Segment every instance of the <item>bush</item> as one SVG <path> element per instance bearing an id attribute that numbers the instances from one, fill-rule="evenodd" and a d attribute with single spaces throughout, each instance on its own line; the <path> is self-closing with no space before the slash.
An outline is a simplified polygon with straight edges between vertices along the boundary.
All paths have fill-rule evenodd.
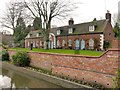
<path id="1" fill-rule="evenodd" d="M 80 54 L 79 50 L 75 50 L 74 53 L 74 54 L 79 55 Z"/>
<path id="2" fill-rule="evenodd" d="M 107 47 L 110 47 L 110 45 L 109 41 L 104 41 L 104 47 L 102 47 L 106 50 L 105 51 L 109 48 Z"/>
<path id="3" fill-rule="evenodd" d="M 30 59 L 27 53 L 28 52 L 23 51 L 19 51 L 14 55 L 12 57 L 13 61 L 13 65 L 14 63 L 15 65 L 24 67 L 25 66 L 29 66 L 30 62 Z"/>
<path id="4" fill-rule="evenodd" d="M 7 50 L 2 50 L 2 52 L 0 52 L 0 58 L 2 58 L 2 61 L 9 61 L 9 52 L 8 54 Z"/>
<path id="5" fill-rule="evenodd" d="M 112 77 L 112 79 L 114 83 L 113 82 L 114 87 L 112 88 L 120 88 L 120 68 L 118 68 L 115 73 L 116 73 L 116 76 L 114 80 Z"/>
<path id="6" fill-rule="evenodd" d="M 8 49 L 8 48 L 4 46 L 4 45 L 0 43 L 0 47 L 1 45 L 4 49 Z"/>

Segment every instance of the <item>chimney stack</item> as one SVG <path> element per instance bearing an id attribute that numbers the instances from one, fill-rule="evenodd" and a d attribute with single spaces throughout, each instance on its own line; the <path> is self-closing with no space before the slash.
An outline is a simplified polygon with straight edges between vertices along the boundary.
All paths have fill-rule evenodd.
<path id="1" fill-rule="evenodd" d="M 109 11 L 110 10 L 107 10 L 106 16 L 106 20 L 107 18 L 111 24 L 111 15 Z"/>
<path id="2" fill-rule="evenodd" d="M 31 26 L 31 30 L 29 31 L 34 31 L 34 26 Z"/>
<path id="3" fill-rule="evenodd" d="M 74 24 L 74 22 L 73 18 L 70 18 L 69 23 L 70 26 Z"/>

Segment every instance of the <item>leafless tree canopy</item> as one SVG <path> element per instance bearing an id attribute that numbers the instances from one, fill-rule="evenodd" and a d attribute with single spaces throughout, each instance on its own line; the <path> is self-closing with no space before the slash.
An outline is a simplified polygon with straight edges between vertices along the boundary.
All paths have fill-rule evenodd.
<path id="1" fill-rule="evenodd" d="M 26 23 L 28 23 L 28 22 L 27 18 L 28 20 L 28 14 L 27 14 L 25 9 L 24 4 L 25 3 L 21 2 L 15 1 L 17 2 L 9 2 L 7 8 L 8 9 L 4 12 L 4 16 L 0 18 L 2 19 L 0 20 L 2 25 L 2 27 L 6 27 L 10 29 L 14 30 L 14 29 L 16 26 L 17 19 L 21 17 L 25 19 Z"/>

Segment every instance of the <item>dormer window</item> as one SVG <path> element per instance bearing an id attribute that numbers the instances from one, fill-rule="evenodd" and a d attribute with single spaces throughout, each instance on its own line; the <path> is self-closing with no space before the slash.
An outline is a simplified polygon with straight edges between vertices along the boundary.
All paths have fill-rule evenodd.
<path id="1" fill-rule="evenodd" d="M 73 33 L 73 28 L 69 28 L 68 32 L 69 34 Z"/>
<path id="2" fill-rule="evenodd" d="M 95 30 L 95 26 L 94 25 L 90 25 L 89 27 L 89 31 L 94 31 Z"/>
<path id="3" fill-rule="evenodd" d="M 28 34 L 28 38 L 30 38 L 32 35 L 33 34 Z"/>
<path id="4" fill-rule="evenodd" d="M 41 33 L 37 33 L 37 37 L 39 37 Z"/>
<path id="5" fill-rule="evenodd" d="M 60 35 L 61 30 L 57 30 L 57 35 Z"/>

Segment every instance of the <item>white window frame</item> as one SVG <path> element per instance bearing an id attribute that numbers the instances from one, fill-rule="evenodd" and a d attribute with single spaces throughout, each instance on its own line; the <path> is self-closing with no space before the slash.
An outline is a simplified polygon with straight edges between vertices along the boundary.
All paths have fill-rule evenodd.
<path id="1" fill-rule="evenodd" d="M 28 42 L 28 48 L 30 46 L 30 42 Z"/>
<path id="2" fill-rule="evenodd" d="M 62 46 L 65 46 L 65 40 L 62 41 Z"/>
<path id="3" fill-rule="evenodd" d="M 57 46 L 60 46 L 60 43 L 58 39 L 57 42 Z"/>
<path id="4" fill-rule="evenodd" d="M 40 46 L 42 46 L 42 41 L 40 41 Z"/>
<path id="5" fill-rule="evenodd" d="M 71 38 L 68 42 L 69 44 L 67 45 L 72 46 L 72 43 Z"/>
<path id="6" fill-rule="evenodd" d="M 28 34 L 28 38 L 30 38 L 30 34 Z"/>
<path id="7" fill-rule="evenodd" d="M 90 39 L 89 42 L 89 46 L 92 47 L 94 46 L 94 40 Z M 92 41 L 92 42 L 91 43 L 91 41 Z"/>
<path id="8" fill-rule="evenodd" d="M 94 25 L 90 25 L 89 27 L 89 31 L 94 31 L 95 30 L 95 26 Z"/>
<path id="9" fill-rule="evenodd" d="M 39 47 L 39 41 L 37 41 L 36 46 Z"/>
<path id="10" fill-rule="evenodd" d="M 37 33 L 37 37 L 41 36 L 40 35 L 40 33 Z"/>
<path id="11" fill-rule="evenodd" d="M 57 30 L 57 35 L 60 35 L 61 30 Z"/>
<path id="12" fill-rule="evenodd" d="M 39 37 L 39 33 L 37 33 L 37 37 Z"/>
<path id="13" fill-rule="evenodd" d="M 73 28 L 69 28 L 68 32 L 69 34 L 73 33 Z"/>

